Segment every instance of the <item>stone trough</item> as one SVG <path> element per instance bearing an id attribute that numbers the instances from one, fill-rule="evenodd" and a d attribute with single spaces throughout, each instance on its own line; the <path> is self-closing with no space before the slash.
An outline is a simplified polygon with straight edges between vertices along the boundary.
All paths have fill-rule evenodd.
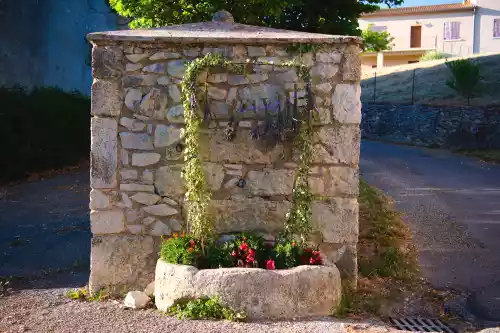
<path id="1" fill-rule="evenodd" d="M 304 317 L 326 316 L 331 314 L 339 305 L 341 294 L 340 274 L 336 266 L 302 266 L 284 270 L 268 270 L 252 268 L 228 268 L 199 270 L 192 266 L 170 264 L 160 259 L 157 263 L 155 281 L 155 301 L 157 308 L 161 311 L 166 311 L 178 300 L 212 297 L 219 297 L 223 304 L 236 311 L 244 311 L 249 319 L 292 319 Z"/>

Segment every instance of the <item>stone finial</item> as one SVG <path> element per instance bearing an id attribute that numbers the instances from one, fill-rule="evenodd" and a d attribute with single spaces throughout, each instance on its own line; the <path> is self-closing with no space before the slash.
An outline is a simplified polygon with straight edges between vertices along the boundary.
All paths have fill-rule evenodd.
<path id="1" fill-rule="evenodd" d="M 230 12 L 223 10 L 216 12 L 213 16 L 212 21 L 219 22 L 232 23 L 236 22 L 234 20 L 234 18 Z"/>

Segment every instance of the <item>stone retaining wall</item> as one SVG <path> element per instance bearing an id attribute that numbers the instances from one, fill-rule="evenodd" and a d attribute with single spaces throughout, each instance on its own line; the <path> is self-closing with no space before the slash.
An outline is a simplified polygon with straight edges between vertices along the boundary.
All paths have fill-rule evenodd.
<path id="1" fill-rule="evenodd" d="M 363 138 L 423 146 L 462 149 L 477 149 L 500 148 L 500 106 L 480 107 L 459 107 L 416 105 L 374 104 L 364 103 L 362 110 L 363 118 L 361 127 Z"/>
<path id="2" fill-rule="evenodd" d="M 94 291 L 102 287 L 125 288 L 142 288 L 153 280 L 160 237 L 180 230 L 185 221 L 183 210 L 184 189 L 180 171 L 183 163 L 181 131 L 183 120 L 180 89 L 186 62 L 209 53 L 221 53 L 236 62 L 269 61 L 278 64 L 292 58 L 283 45 L 211 45 L 200 44 L 184 45 L 147 41 L 122 41 L 94 40 L 93 56 L 91 181 L 92 191 L 90 196 L 92 243 L 90 287 Z M 290 208 L 295 172 L 300 151 L 280 143 L 268 149 L 249 137 L 254 113 L 243 111 L 235 139 L 229 142 L 224 135 L 224 130 L 230 118 L 236 114 L 245 100 L 254 100 L 287 98 L 296 90 L 299 97 L 305 96 L 304 84 L 293 69 L 269 65 L 256 65 L 252 74 L 238 75 L 225 72 L 205 73 L 199 77 L 200 85 L 207 84 L 210 108 L 217 117 L 203 133 L 202 152 L 207 180 L 213 192 L 213 207 L 217 230 L 222 233 L 252 230 L 273 234 L 282 229 L 286 214 Z M 358 169 L 361 113 L 359 80 L 360 76 L 359 46 L 339 43 L 327 45 L 316 53 L 304 54 L 301 61 L 310 68 L 313 83 L 314 101 L 319 115 L 314 132 L 314 159 L 310 181 L 311 188 L 318 199 L 313 205 L 314 223 L 319 241 L 331 264 L 336 263 L 348 278 L 356 279 L 356 245 L 358 237 Z M 260 101 L 256 114 L 263 116 L 263 107 Z"/>

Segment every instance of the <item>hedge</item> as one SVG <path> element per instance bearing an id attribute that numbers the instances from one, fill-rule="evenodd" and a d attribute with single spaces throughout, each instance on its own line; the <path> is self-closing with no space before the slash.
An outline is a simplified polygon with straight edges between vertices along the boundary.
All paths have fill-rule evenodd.
<path id="1" fill-rule="evenodd" d="M 29 92 L 21 88 L 0 88 L 0 141 L 1 145 L 0 170 L 0 182 L 22 179 L 31 173 L 51 169 L 55 169 L 76 164 L 89 156 L 90 140 L 90 99 L 78 93 L 67 93 L 55 88 L 37 88 Z"/>

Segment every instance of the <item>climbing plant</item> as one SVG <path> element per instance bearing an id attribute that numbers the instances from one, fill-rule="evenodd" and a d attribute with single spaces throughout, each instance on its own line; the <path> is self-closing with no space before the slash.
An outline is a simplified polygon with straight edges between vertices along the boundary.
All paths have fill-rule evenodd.
<path id="1" fill-rule="evenodd" d="M 214 222 L 208 211 L 211 198 L 211 193 L 203 171 L 200 155 L 200 129 L 204 120 L 198 112 L 200 108 L 197 98 L 198 77 L 203 71 L 218 68 L 226 70 L 230 72 L 243 74 L 244 70 L 243 64 L 236 64 L 218 54 L 208 54 L 202 58 L 197 58 L 187 65 L 184 79 L 181 84 L 182 90 L 182 100 L 184 108 L 185 126 L 183 134 L 185 144 L 184 153 L 185 162 L 182 173 L 186 188 L 188 230 L 197 238 L 200 239 L 203 252 L 207 239 L 213 234 Z M 305 113 L 301 115 L 299 133 L 295 141 L 301 152 L 297 175 L 293 192 L 292 208 L 287 215 L 285 226 L 285 234 L 291 237 L 298 234 L 305 243 L 311 230 L 311 219 L 312 211 L 311 206 L 312 198 L 308 184 L 308 178 L 312 156 L 312 141 L 311 116 L 312 111 L 310 88 L 308 84 L 307 89 L 308 108 Z M 300 63 L 300 58 L 296 58 L 292 61 L 279 65 L 295 68 L 299 77 L 306 82 L 310 80 L 308 68 Z M 263 62 L 257 64 L 269 64 Z"/>
<path id="2" fill-rule="evenodd" d="M 183 135 L 185 144 L 184 153 L 184 159 L 185 161 L 182 173 L 186 188 L 186 198 L 188 202 L 187 208 L 188 220 L 192 234 L 202 241 L 202 250 L 204 246 L 203 242 L 213 233 L 213 221 L 208 211 L 211 195 L 203 170 L 200 155 L 200 135 L 199 131 L 203 120 L 199 115 L 197 111 L 199 108 L 196 96 L 197 82 L 199 75 L 205 70 L 217 67 L 234 72 L 242 72 L 242 67 L 231 62 L 219 54 L 209 54 L 202 58 L 198 58 L 188 64 L 186 70 L 184 79 L 181 84 L 182 90 L 182 101 L 184 109 L 185 127 L 183 131 Z"/>

